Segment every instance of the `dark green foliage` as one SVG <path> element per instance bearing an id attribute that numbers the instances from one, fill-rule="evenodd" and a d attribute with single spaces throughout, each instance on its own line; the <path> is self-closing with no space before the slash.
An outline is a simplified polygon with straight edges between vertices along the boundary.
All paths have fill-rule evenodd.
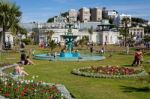
<path id="1" fill-rule="evenodd" d="M 146 26 L 145 28 L 144 26 L 144 31 L 146 34 L 150 33 L 150 26 Z"/>
<path id="2" fill-rule="evenodd" d="M 51 50 L 52 52 L 54 48 L 55 49 L 57 46 L 57 45 L 54 40 L 50 40 L 49 42 L 49 46 Z"/>
<path id="3" fill-rule="evenodd" d="M 25 39 L 20 40 L 25 43 L 27 45 L 29 45 L 31 43 L 31 39 L 27 38 Z"/>
<path id="4" fill-rule="evenodd" d="M 132 19 L 131 19 L 133 23 L 145 23 L 147 20 L 140 18 L 136 17 L 132 17 Z"/>
<path id="5" fill-rule="evenodd" d="M 145 43 L 146 42 L 150 42 L 150 35 L 145 35 L 144 38 Z"/>
<path id="6" fill-rule="evenodd" d="M 86 45 L 89 41 L 89 37 L 87 36 L 83 36 L 82 39 L 78 40 L 79 45 L 84 46 L 82 45 Z"/>
<path id="7" fill-rule="evenodd" d="M 50 18 L 47 20 L 47 23 L 51 23 L 54 22 L 54 17 Z"/>
<path id="8" fill-rule="evenodd" d="M 21 34 L 23 32 L 24 34 L 24 29 L 19 26 L 20 19 L 22 12 L 20 11 L 20 7 L 18 6 L 14 3 L 8 0 L 1 0 L 0 3 L 0 25 L 2 28 L 2 34 L 0 43 L 6 44 L 5 43 L 5 32 L 9 30 L 10 31 L 15 33 L 13 34 L 17 34 L 18 30 Z M 22 31 L 19 31 L 20 30 Z"/>
<path id="9" fill-rule="evenodd" d="M 65 13 L 61 13 L 62 18 L 63 17 L 66 17 L 70 14 L 67 12 L 63 12 Z"/>

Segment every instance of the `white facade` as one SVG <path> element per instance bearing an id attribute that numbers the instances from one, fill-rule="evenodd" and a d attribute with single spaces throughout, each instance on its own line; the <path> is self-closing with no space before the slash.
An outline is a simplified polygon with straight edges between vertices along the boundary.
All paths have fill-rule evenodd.
<path id="1" fill-rule="evenodd" d="M 137 42 L 142 40 L 144 37 L 144 28 L 142 27 L 136 26 L 138 27 L 135 27 L 129 28 L 129 35 L 134 37 Z"/>
<path id="2" fill-rule="evenodd" d="M 118 16 L 118 12 L 114 10 L 108 10 L 108 17 L 113 18 L 113 19 L 117 17 Z"/>
<path id="3" fill-rule="evenodd" d="M 150 27 L 150 21 L 149 19 L 148 24 Z"/>
<path id="4" fill-rule="evenodd" d="M 40 29 L 39 40 L 39 42 L 43 42 L 47 43 L 47 36 L 46 31 L 52 30 L 53 32 L 54 30 L 54 34 L 52 35 L 52 39 L 56 41 L 54 42 L 58 42 L 56 43 L 60 42 L 64 42 L 64 38 L 63 40 L 62 35 L 66 35 L 64 34 L 67 33 L 68 30 L 66 29 L 58 29 L 54 28 L 56 29 Z M 79 35 L 78 32 L 79 34 L 78 30 L 79 29 L 72 29 L 73 35 Z M 77 39 L 79 39 L 78 37 Z"/>
<path id="5" fill-rule="evenodd" d="M 99 40 L 100 44 L 104 44 L 102 45 L 107 44 L 118 44 L 119 42 L 118 38 L 119 36 L 119 32 L 111 31 L 100 31 L 99 34 Z"/>
<path id="6" fill-rule="evenodd" d="M 132 16 L 130 15 L 124 14 L 120 14 L 122 15 L 117 15 L 117 17 L 115 18 L 113 23 L 117 26 L 119 27 L 123 27 L 122 20 L 124 18 L 129 18 L 130 20 L 130 21 L 127 26 L 130 27 L 131 25 L 131 20 Z"/>
<path id="7" fill-rule="evenodd" d="M 93 34 L 90 35 L 88 31 L 89 27 L 90 29 L 92 25 L 94 30 L 97 30 L 95 29 L 99 30 L 97 26 L 98 25 L 102 23 L 100 22 L 85 22 L 87 23 L 82 23 L 74 24 L 77 26 L 73 27 L 72 31 L 73 35 L 77 35 L 78 36 L 75 40 L 83 39 L 81 38 L 84 36 L 88 36 L 90 41 L 94 43 L 103 44 L 106 42 L 108 44 L 116 44 L 118 40 L 117 37 L 118 39 L 119 34 L 118 32 L 110 31 L 112 30 L 106 31 L 94 31 Z M 38 41 L 39 39 L 38 43 L 43 42 L 47 43 L 48 39 L 47 41 L 47 36 L 46 32 L 52 30 L 54 31 L 54 35 L 53 33 L 52 38 L 56 42 L 64 43 L 64 38 L 63 40 L 62 35 L 66 35 L 64 34 L 69 30 L 65 27 L 65 23 L 38 23 Z"/>

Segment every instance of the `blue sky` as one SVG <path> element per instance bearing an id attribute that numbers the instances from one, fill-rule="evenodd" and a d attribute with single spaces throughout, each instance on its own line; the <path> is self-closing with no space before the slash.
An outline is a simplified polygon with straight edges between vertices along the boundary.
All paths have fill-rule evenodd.
<path id="1" fill-rule="evenodd" d="M 49 17 L 52 17 L 58 15 L 62 12 L 68 11 L 68 10 L 72 8 L 77 10 L 82 7 L 101 7 L 99 8 L 105 7 L 108 9 L 112 9 L 117 10 L 120 14 L 124 13 L 125 14 L 130 14 L 133 16 L 139 17 L 150 20 L 150 0 L 10 0 L 16 2 L 16 4 L 20 6 L 23 13 L 22 18 L 22 22 L 26 22 L 24 23 L 30 22 L 34 22 L 32 21 L 39 22 L 46 22 Z"/>

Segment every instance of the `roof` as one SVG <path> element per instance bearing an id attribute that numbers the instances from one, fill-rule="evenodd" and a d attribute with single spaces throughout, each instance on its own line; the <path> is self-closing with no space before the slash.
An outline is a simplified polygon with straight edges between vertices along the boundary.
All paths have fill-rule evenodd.
<path id="1" fill-rule="evenodd" d="M 128 29 L 145 29 L 142 27 L 136 26 L 138 27 L 132 27 Z"/>

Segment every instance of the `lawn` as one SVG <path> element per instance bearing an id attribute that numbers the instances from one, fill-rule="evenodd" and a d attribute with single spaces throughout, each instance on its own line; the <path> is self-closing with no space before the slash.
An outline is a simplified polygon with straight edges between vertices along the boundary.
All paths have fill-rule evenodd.
<path id="1" fill-rule="evenodd" d="M 53 83 L 64 84 L 69 91 L 77 98 L 75 99 L 149 99 L 150 97 L 149 92 L 150 94 L 150 90 L 145 88 L 148 84 L 140 82 L 138 79 L 109 79 L 95 78 L 91 78 L 79 76 L 71 74 L 71 70 L 75 68 L 90 66 L 100 66 L 113 65 L 126 66 L 131 64 L 133 59 L 133 55 L 126 55 L 121 53 L 113 52 L 113 56 L 110 58 L 106 58 L 105 60 L 99 61 L 92 61 L 74 62 L 54 61 L 48 61 L 32 60 L 37 64 L 35 65 L 29 66 L 25 66 L 25 69 L 30 75 L 25 78 L 28 79 L 32 79 L 32 75 L 36 75 L 40 76 L 35 80 L 48 82 Z M 19 59 L 19 55 L 18 53 L 14 53 L 8 54 L 9 53 L 4 53 L 3 57 L 3 61 L 11 62 L 15 62 Z M 145 61 L 150 60 L 150 56 L 146 55 L 147 56 L 144 56 Z M 106 57 L 109 56 L 108 52 L 107 54 L 106 52 Z M 148 64 L 144 62 L 143 66 L 144 65 L 148 65 Z M 13 58 L 12 57 L 16 59 L 10 59 L 8 58 Z"/>

